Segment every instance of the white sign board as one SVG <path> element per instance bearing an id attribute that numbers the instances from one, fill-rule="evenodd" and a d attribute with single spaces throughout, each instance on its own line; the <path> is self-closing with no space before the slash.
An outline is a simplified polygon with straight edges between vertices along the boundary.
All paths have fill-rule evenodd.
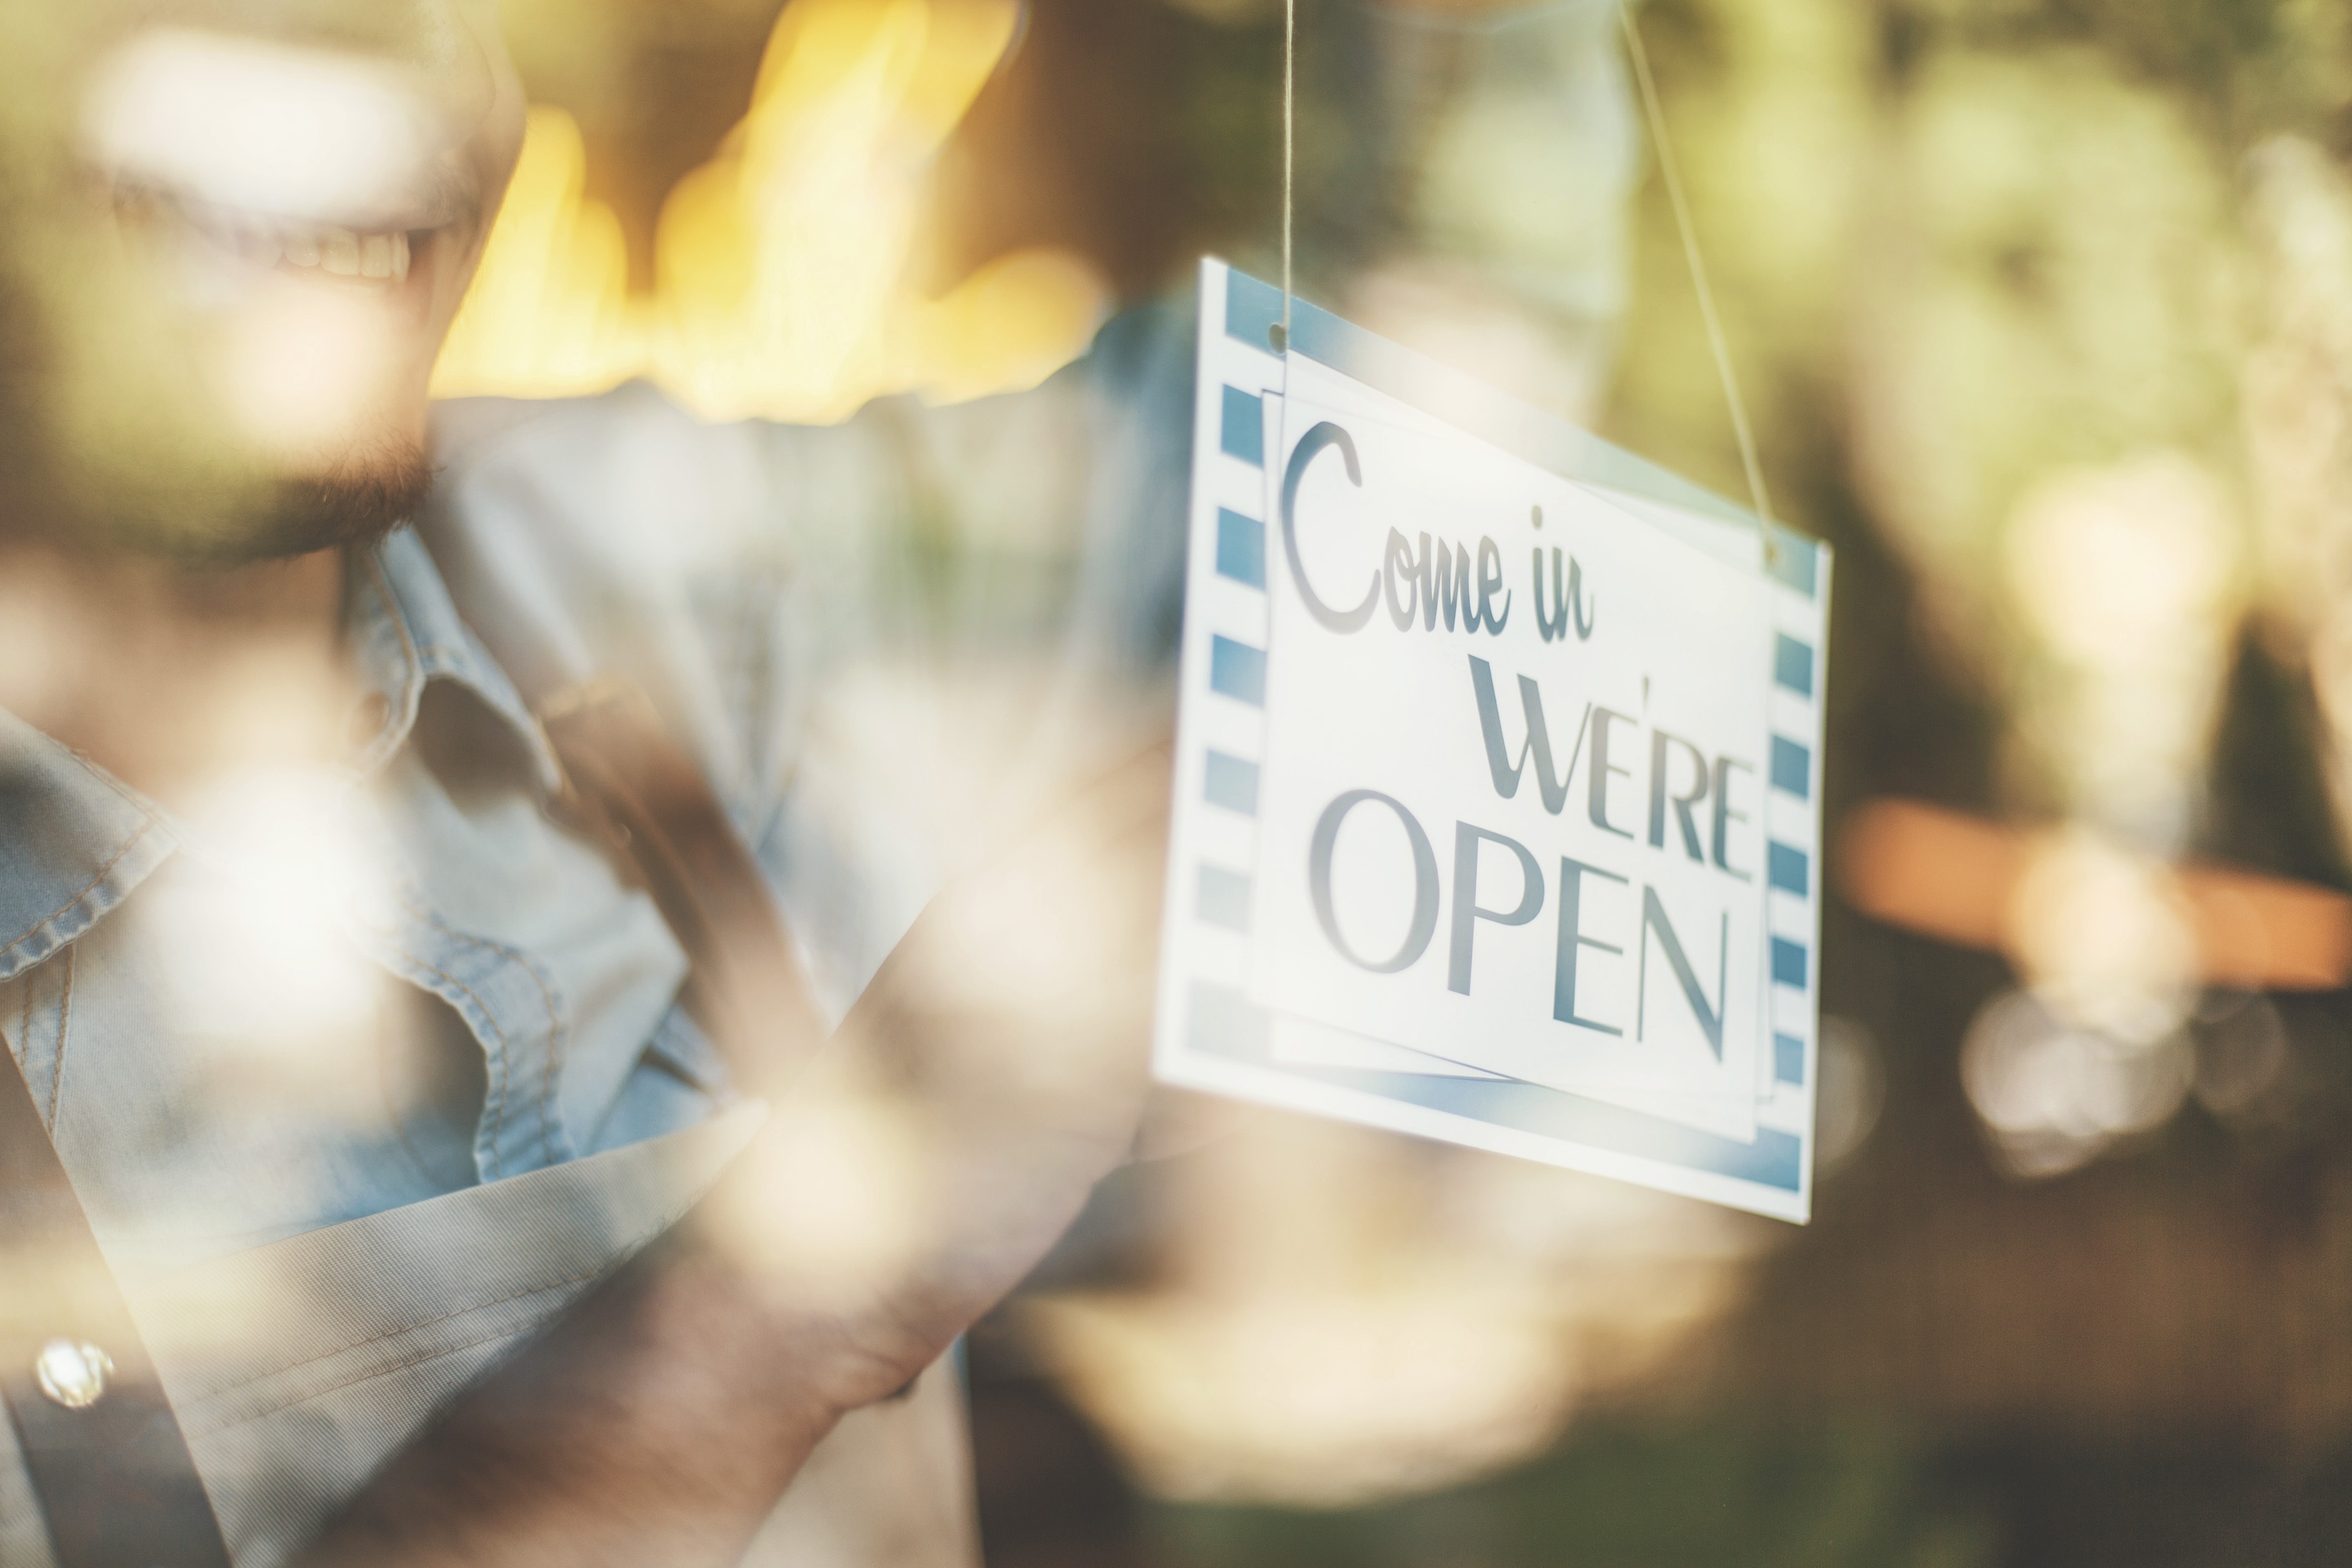
<path id="1" fill-rule="evenodd" d="M 1820 707 L 1828 560 L 1822 548 L 1761 524 L 1649 466 L 1319 311 L 1296 307 L 1290 353 L 1270 351 L 1276 291 L 1213 262 L 1204 264 L 1176 815 L 1156 1050 L 1162 1079 L 1612 1175 L 1799 1221 L 1809 1214 L 1816 1005 Z"/>

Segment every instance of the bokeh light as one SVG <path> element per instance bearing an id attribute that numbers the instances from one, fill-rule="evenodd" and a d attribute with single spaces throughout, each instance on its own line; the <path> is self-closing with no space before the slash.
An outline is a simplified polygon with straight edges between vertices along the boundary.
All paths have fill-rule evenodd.
<path id="1" fill-rule="evenodd" d="M 650 377 L 684 405 L 709 418 L 839 419 L 882 393 L 921 391 L 950 401 L 1032 385 L 1080 353 L 1109 303 L 1105 283 L 1084 259 L 1048 246 L 1000 256 L 936 299 L 919 289 L 919 238 L 940 150 L 1017 36 L 1016 0 L 803 0 L 784 9 L 769 41 L 749 110 L 712 160 L 681 178 L 662 206 L 651 288 L 633 290 L 622 230 L 610 207 L 586 195 L 585 148 L 576 121 L 561 108 L 534 109 L 520 167 L 474 290 L 436 371 L 436 394 L 551 397 L 599 391 L 635 376 Z"/>

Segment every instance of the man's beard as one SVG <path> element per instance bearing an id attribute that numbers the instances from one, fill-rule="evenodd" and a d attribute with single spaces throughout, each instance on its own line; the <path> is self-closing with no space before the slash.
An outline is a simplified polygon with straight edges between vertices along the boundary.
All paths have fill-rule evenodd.
<path id="1" fill-rule="evenodd" d="M 13 542 L 38 542 L 77 552 L 125 552 L 201 565 L 226 565 L 297 556 L 329 548 L 373 544 L 420 511 L 435 477 L 418 432 L 384 430 L 320 464 L 273 472 L 257 458 L 230 454 L 224 431 L 212 441 L 175 428 L 143 451 L 124 438 L 95 462 L 46 418 L 58 402 L 55 342 L 43 328 L 37 297 L 15 284 L 0 258 L 0 548 Z"/>
<path id="2" fill-rule="evenodd" d="M 276 502 L 251 530 L 220 541 L 208 554 L 224 563 L 289 557 L 332 547 L 362 546 L 376 542 L 418 513 L 430 491 L 435 473 L 422 447 L 413 440 L 388 441 L 321 474 L 288 479 L 278 483 Z"/>
<path id="3" fill-rule="evenodd" d="M 326 549 L 372 545 L 419 513 L 429 495 L 435 476 L 423 447 L 414 439 L 386 439 L 320 472 L 265 477 L 250 473 L 240 482 L 200 484 L 183 508 L 166 510 L 152 505 L 152 492 L 131 499 L 65 482 L 37 458 L 9 466 L 15 470 L 0 484 L 0 546 L 13 539 L 38 541 L 74 551 L 124 552 L 199 566 L 228 566 L 295 557 Z M 5 449 L 16 444 L 0 440 L 0 459 L 14 454 Z"/>

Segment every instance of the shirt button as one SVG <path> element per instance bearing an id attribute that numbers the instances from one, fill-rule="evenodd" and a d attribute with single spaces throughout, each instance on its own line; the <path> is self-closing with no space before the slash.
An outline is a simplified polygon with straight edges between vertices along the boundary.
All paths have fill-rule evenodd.
<path id="1" fill-rule="evenodd" d="M 96 1404 L 105 1393 L 108 1377 L 115 1371 L 112 1361 L 103 1350 L 94 1344 L 58 1339 L 47 1342 L 36 1362 L 37 1377 L 43 1394 L 56 1404 L 68 1409 L 83 1410 Z"/>

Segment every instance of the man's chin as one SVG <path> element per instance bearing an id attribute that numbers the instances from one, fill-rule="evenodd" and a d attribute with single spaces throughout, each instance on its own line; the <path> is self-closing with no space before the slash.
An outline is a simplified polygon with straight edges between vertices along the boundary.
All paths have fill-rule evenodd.
<path id="1" fill-rule="evenodd" d="M 433 482 L 433 471 L 422 446 L 409 442 L 373 453 L 363 461 L 351 463 L 329 473 L 286 480 L 279 487 L 278 501 L 248 539 L 230 542 L 230 553 L 240 559 L 266 559 L 302 554 L 329 547 L 372 544 L 413 518 L 425 504 Z"/>
<path id="2" fill-rule="evenodd" d="M 390 441 L 327 470 L 248 481 L 227 488 L 236 499 L 216 495 L 211 506 L 196 505 L 167 514 L 136 504 L 108 509 L 102 517 L 83 513 L 80 545 L 214 567 L 290 558 L 331 548 L 372 544 L 415 516 L 429 494 L 434 472 L 420 444 Z"/>

